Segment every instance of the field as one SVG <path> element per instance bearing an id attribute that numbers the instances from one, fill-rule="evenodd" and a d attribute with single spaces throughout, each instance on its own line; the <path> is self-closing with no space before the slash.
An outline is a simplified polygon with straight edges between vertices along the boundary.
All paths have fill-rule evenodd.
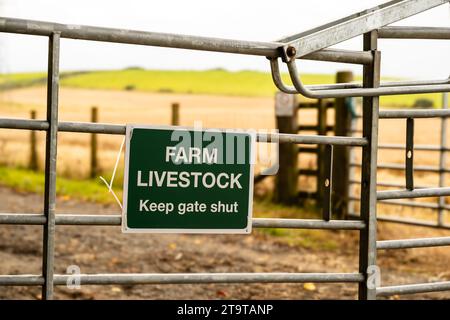
<path id="1" fill-rule="evenodd" d="M 229 96 L 262 97 L 273 97 L 276 90 L 269 73 L 254 71 L 246 71 L 232 72 L 220 69 L 201 71 L 189 71 L 147 70 L 136 68 L 131 68 L 123 70 L 84 72 L 66 72 L 61 74 L 61 85 L 65 87 L 87 89 L 95 89 L 118 90 L 163 93 L 198 94 Z M 3 85 L 22 87 L 32 84 L 39 84 L 45 82 L 45 73 L 21 73 L 17 74 L 6 74 L 0 75 L 0 90 Z M 439 94 L 425 94 L 423 95 L 391 96 L 381 97 L 381 103 L 386 106 L 412 106 L 417 99 L 430 99 L 436 106 L 440 106 L 440 99 Z M 304 74 L 301 79 L 307 84 L 322 84 L 335 82 L 334 75 L 326 74 Z M 283 74 L 284 81 L 289 85 L 290 81 L 288 74 Z M 386 78 L 387 81 L 394 81 L 399 79 L 393 78 Z"/>
<path id="2" fill-rule="evenodd" d="M 261 272 L 265 271 L 282 272 L 357 271 L 357 234 L 344 232 L 272 229 L 255 231 L 249 238 L 226 236 L 209 237 L 195 236 L 132 237 L 121 235 L 119 229 L 101 227 L 83 228 L 57 227 L 58 244 L 56 249 L 57 271 L 64 274 L 67 264 L 78 264 L 87 272 L 134 272 L 199 272 L 206 271 Z M 142 79 L 156 76 L 157 71 L 125 70 L 72 75 L 63 78 L 60 93 L 59 120 L 64 121 L 89 121 L 91 106 L 98 106 L 100 123 L 120 123 L 170 124 L 172 102 L 180 102 L 180 124 L 190 126 L 201 120 L 204 127 L 217 127 L 271 129 L 275 128 L 273 89 L 270 78 L 261 73 L 243 72 L 232 75 L 254 80 L 258 73 L 260 85 L 247 86 L 240 82 L 230 85 L 232 78 L 226 78 L 220 70 L 198 73 L 197 77 L 205 77 L 202 85 L 189 78 L 187 72 L 175 72 L 166 76 L 161 75 L 156 85 Z M 175 286 L 130 286 L 86 287 L 79 293 L 63 288 L 57 290 L 58 297 L 87 299 L 128 297 L 141 298 L 309 298 L 355 298 L 356 288 L 326 284 L 314 286 L 298 284 L 294 285 L 268 285 L 230 286 L 220 285 L 188 286 L 184 291 Z M 58 150 L 57 213 L 118 213 L 118 207 L 100 179 L 87 180 L 89 168 L 89 134 L 68 133 L 60 132 Z M 0 203 L 0 211 L 5 212 L 42 212 L 43 173 L 26 170 L 29 154 L 29 131 L 0 129 Z M 383 271 L 383 285 L 406 283 L 449 280 L 448 266 L 450 258 L 447 248 L 422 249 L 379 252 L 380 262 Z M 39 273 L 40 235 L 36 227 L 2 226 L 0 234 L 0 258 L 8 263 L 0 264 L 0 273 L 21 273 L 23 265 L 28 273 Z M 38 84 L 0 92 L 0 117 L 29 118 L 30 109 L 36 110 L 39 119 L 45 118 L 46 88 Z M 253 215 L 261 217 L 315 217 L 319 213 L 312 207 L 305 208 L 276 206 L 267 201 L 272 187 L 272 181 L 270 177 L 255 189 L 256 202 Z M 446 231 L 379 223 L 380 239 L 414 238 L 418 237 L 449 236 Z M 99 135 L 99 160 L 103 176 L 110 177 L 123 136 Z M 415 144 L 439 144 L 440 120 L 416 120 Z M 405 143 L 405 120 L 381 120 L 380 125 L 380 143 Z M 430 210 L 388 206 L 379 204 L 379 213 L 434 220 L 437 213 Z M 0 298 L 11 297 L 37 298 L 39 294 L 36 288 L 10 288 L 0 292 Z M 404 163 L 404 152 L 384 150 L 379 153 L 379 163 Z M 437 166 L 439 153 L 416 152 L 414 164 Z M 379 170 L 379 181 L 404 183 L 404 172 Z M 415 172 L 415 184 L 438 185 L 438 175 Z M 303 124 L 312 124 L 317 117 L 313 110 L 299 110 L 299 121 Z M 45 140 L 44 133 L 38 132 L 39 168 L 43 168 Z M 313 168 L 315 160 L 312 155 L 302 155 L 299 159 L 302 168 Z M 314 181 L 303 178 L 298 181 L 302 190 L 314 189 Z M 115 186 L 120 196 L 123 163 L 121 158 Z M 171 75 L 178 79 L 186 79 L 169 88 Z M 449 298 L 448 293 L 425 295 L 431 298 Z M 123 241 L 130 241 L 137 249 L 129 251 Z M 21 75 L 28 81 L 43 75 Z M 316 78 L 317 82 L 331 81 L 332 77 Z M 333 113 L 330 109 L 328 123 L 332 125 Z M 226 243 L 222 252 L 217 252 L 217 247 Z M 434 198 L 417 201 L 436 201 Z M 212 93 L 215 87 L 220 93 Z"/>

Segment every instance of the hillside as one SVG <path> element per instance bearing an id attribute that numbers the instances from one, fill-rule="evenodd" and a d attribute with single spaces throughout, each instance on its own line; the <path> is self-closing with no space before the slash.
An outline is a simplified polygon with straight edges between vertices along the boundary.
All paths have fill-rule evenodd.
<path id="1" fill-rule="evenodd" d="M 78 72 L 61 73 L 61 86 L 66 87 L 93 89 L 122 90 L 130 90 L 165 93 L 178 93 L 257 97 L 271 97 L 276 90 L 269 73 L 254 71 L 244 71 L 232 72 L 220 69 L 197 71 L 151 70 L 146 70 L 138 68 L 130 68 L 122 70 Z M 0 75 L 0 88 L 7 89 L 28 86 L 45 83 L 45 73 L 19 73 Z M 424 95 L 392 96 L 382 98 L 382 105 L 400 107 L 413 105 L 415 100 L 419 98 L 424 98 L 432 100 L 435 106 L 440 107 L 440 94 L 426 94 Z M 334 75 L 320 74 L 305 74 L 301 77 L 306 84 L 334 83 Z M 288 74 L 283 74 L 284 80 L 288 83 Z"/>

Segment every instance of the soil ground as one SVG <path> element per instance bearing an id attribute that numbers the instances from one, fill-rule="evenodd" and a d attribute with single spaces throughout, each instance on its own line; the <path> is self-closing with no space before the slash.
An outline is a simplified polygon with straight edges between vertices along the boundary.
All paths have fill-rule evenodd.
<path id="1" fill-rule="evenodd" d="M 55 265 L 56 273 L 65 273 L 69 265 L 78 265 L 83 273 L 111 273 L 116 272 L 141 273 L 230 272 L 358 272 L 358 234 L 352 231 L 314 231 L 326 233 L 326 239 L 332 239 L 338 243 L 337 248 L 316 247 L 310 248 L 289 244 L 284 239 L 256 230 L 249 236 L 229 235 L 176 235 L 122 234 L 119 227 L 69 226 L 56 226 Z M 357 284 L 200 284 L 196 285 L 172 285 L 82 286 L 80 290 L 71 290 L 64 286 L 56 287 L 56 299 L 263 299 L 355 299 L 357 294 Z M 450 253 L 447 248 L 427 248 L 406 250 L 380 251 L 378 259 L 382 272 L 382 286 L 390 285 L 450 280 Z M 9 226 L 1 225 L 0 230 L 0 274 L 40 274 L 42 246 L 42 226 Z M 42 212 L 43 195 L 20 193 L 0 186 L 0 212 Z M 396 239 L 404 237 L 438 236 L 449 235 L 444 231 L 379 223 L 378 231 L 380 239 Z M 83 202 L 72 199 L 57 198 L 57 213 L 118 213 L 117 206 Z M 0 299 L 40 299 L 40 287 L 0 287 Z M 450 299 L 450 292 L 443 292 L 391 298 L 434 299 Z"/>

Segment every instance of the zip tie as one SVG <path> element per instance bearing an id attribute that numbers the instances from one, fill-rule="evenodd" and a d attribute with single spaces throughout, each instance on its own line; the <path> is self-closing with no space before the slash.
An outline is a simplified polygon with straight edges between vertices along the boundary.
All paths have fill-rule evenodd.
<path id="1" fill-rule="evenodd" d="M 126 138 L 125 136 L 121 144 L 116 160 L 112 175 L 111 180 L 109 184 L 108 183 L 104 177 L 100 176 L 99 178 L 105 183 L 108 188 L 108 190 L 113 196 L 122 210 L 123 210 L 123 207 L 119 199 L 112 188 L 113 183 L 118 165 L 123 148 Z"/>

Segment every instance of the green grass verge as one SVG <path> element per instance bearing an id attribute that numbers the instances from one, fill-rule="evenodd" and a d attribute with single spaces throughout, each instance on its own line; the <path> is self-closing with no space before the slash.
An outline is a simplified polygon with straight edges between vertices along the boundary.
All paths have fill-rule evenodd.
<path id="1" fill-rule="evenodd" d="M 266 97 L 272 96 L 276 90 L 271 78 L 270 74 L 256 71 L 244 71 L 232 72 L 224 70 L 188 71 L 152 70 L 128 69 L 129 70 L 105 71 L 101 71 L 83 74 L 66 78 L 62 82 L 63 86 L 82 88 L 99 89 L 124 90 L 132 90 L 167 93 L 180 93 L 237 96 Z M 317 84 L 333 81 L 333 76 L 329 75 L 314 74 L 304 76 L 306 82 Z M 285 81 L 288 82 L 288 76 L 284 75 Z"/>
<path id="2" fill-rule="evenodd" d="M 169 93 L 196 94 L 258 97 L 272 97 L 276 90 L 269 73 L 256 71 L 244 71 L 232 72 L 219 69 L 215 70 L 195 71 L 149 70 L 133 68 L 122 70 L 79 72 L 70 72 L 61 74 L 61 85 L 65 87 L 112 90 L 133 90 L 150 92 Z M 441 102 L 441 94 L 426 94 L 420 95 L 386 96 L 381 98 L 382 106 L 399 107 L 412 106 L 417 98 L 424 98 L 432 100 L 435 106 L 439 107 Z M 19 73 L 0 75 L 0 85 L 10 84 L 19 87 L 35 84 L 45 77 L 45 73 Z M 301 79 L 308 84 L 334 83 L 334 75 L 322 74 L 304 74 Z M 282 74 L 286 83 L 290 82 L 287 74 Z M 392 77 L 385 80 L 394 80 Z"/>
<path id="3" fill-rule="evenodd" d="M 33 72 L 29 73 L 22 73 L 4 74 L 0 74 L 0 84 L 9 83 L 14 83 L 21 84 L 40 79 L 46 78 L 46 73 L 44 72 Z"/>
<path id="4" fill-rule="evenodd" d="M 92 201 L 102 203 L 115 203 L 113 196 L 109 193 L 105 184 L 99 180 L 76 180 L 57 176 L 56 189 L 57 196 L 63 197 L 67 199 L 74 198 L 87 201 Z M 0 185 L 6 186 L 22 192 L 30 192 L 42 194 L 44 193 L 45 177 L 43 173 L 21 168 L 17 168 L 0 166 Z M 115 190 L 116 194 L 121 198 L 121 191 Z"/>

